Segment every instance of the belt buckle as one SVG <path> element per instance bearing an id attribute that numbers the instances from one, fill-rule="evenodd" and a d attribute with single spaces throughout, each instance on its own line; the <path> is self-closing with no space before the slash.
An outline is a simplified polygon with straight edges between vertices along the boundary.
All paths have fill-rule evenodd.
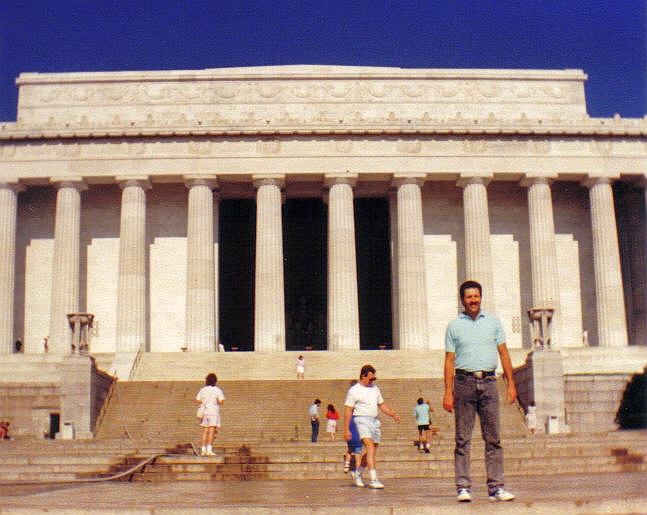
<path id="1" fill-rule="evenodd" d="M 481 379 L 485 376 L 484 375 L 483 371 L 475 371 L 474 373 L 474 377 L 476 377 L 477 379 Z"/>

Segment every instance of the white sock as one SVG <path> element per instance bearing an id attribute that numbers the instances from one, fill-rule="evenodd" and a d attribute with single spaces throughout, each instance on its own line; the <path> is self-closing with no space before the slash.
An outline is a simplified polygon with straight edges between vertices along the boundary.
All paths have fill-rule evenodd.
<path id="1" fill-rule="evenodd" d="M 206 453 L 206 446 L 202 446 L 201 449 L 201 453 L 204 453 L 202 454 Z"/>
<path id="2" fill-rule="evenodd" d="M 371 481 L 373 481 L 377 480 L 377 473 L 375 469 L 369 469 L 369 477 Z"/>
<path id="3" fill-rule="evenodd" d="M 207 445 L 206 450 L 207 453 L 211 453 L 213 452 L 212 445 Z"/>

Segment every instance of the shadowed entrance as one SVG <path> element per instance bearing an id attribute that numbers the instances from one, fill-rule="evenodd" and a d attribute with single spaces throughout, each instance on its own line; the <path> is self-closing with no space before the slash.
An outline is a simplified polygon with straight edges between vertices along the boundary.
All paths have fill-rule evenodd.
<path id="1" fill-rule="evenodd" d="M 326 322 L 327 318 L 327 211 L 322 199 L 287 199 L 283 206 L 284 270 L 286 314 L 286 350 L 327 350 Z M 220 296 L 220 340 L 227 350 L 253 351 L 254 299 L 255 204 L 253 200 L 222 200 L 220 204 L 220 251 L 219 258 Z M 391 348 L 391 308 L 388 204 L 386 199 L 355 199 L 355 217 L 361 349 Z"/>

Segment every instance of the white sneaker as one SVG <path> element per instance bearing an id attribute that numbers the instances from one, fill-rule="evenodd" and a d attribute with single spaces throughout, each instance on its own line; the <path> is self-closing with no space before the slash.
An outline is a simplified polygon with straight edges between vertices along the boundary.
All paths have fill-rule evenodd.
<path id="1" fill-rule="evenodd" d="M 356 486 L 359 487 L 364 487 L 365 485 L 362 478 L 361 471 L 355 470 L 357 471 L 351 471 L 351 475 L 353 479 Z"/>
<path id="2" fill-rule="evenodd" d="M 515 499 L 515 496 L 511 493 L 505 490 L 504 488 L 500 487 L 496 491 L 489 495 L 489 501 L 511 501 Z"/>
<path id="3" fill-rule="evenodd" d="M 374 489 L 383 489 L 384 487 L 384 485 L 377 479 L 371 479 L 369 482 L 369 488 Z"/>
<path id="4" fill-rule="evenodd" d="M 466 488 L 459 488 L 457 494 L 457 499 L 456 497 L 457 502 L 471 502 L 472 498 L 470 491 Z"/>

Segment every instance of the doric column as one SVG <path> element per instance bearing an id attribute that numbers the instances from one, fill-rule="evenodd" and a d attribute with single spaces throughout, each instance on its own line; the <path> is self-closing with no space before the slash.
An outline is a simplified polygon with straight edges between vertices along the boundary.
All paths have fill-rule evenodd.
<path id="1" fill-rule="evenodd" d="M 394 185 L 397 189 L 397 264 L 399 311 L 399 336 L 398 340 L 400 349 L 424 349 L 430 347 L 428 332 L 426 279 L 425 275 L 424 236 L 421 187 L 424 183 L 424 176 L 415 176 L 399 177 L 395 176 Z"/>
<path id="2" fill-rule="evenodd" d="M 213 190 L 217 185 L 215 177 L 185 177 L 186 185 L 189 189 L 188 200 L 187 255 L 186 318 L 186 340 L 185 344 L 189 351 L 203 352 L 216 350 L 215 344 L 217 339 L 216 326 L 216 277 L 214 243 L 214 200 Z"/>
<path id="3" fill-rule="evenodd" d="M 593 249 L 596 301 L 599 347 L 620 347 L 628 345 L 624 296 L 623 292 L 619 245 L 618 239 L 612 186 L 609 178 L 591 178 L 584 183 L 589 188 Z"/>
<path id="4" fill-rule="evenodd" d="M 86 189 L 85 183 L 77 178 L 68 180 L 53 180 L 58 190 L 56 203 L 55 226 L 55 238 L 52 277 L 49 342 L 50 353 L 65 354 L 70 353 L 72 332 L 66 314 L 79 311 L 80 234 L 81 212 L 81 191 Z"/>
<path id="5" fill-rule="evenodd" d="M 546 177 L 527 177 L 522 182 L 522 186 L 528 187 L 528 199 L 532 285 L 533 309 L 553 309 L 551 326 L 551 339 L 554 343 L 559 344 L 559 338 L 560 300 L 559 296 L 557 258 L 552 200 L 550 182 Z"/>
<path id="6" fill-rule="evenodd" d="M 488 179 L 481 177 L 462 177 L 458 182 L 458 186 L 463 188 L 464 223 L 465 229 L 465 255 L 466 279 L 478 281 L 482 285 L 483 291 L 483 301 L 482 305 L 486 310 L 495 311 L 495 303 L 493 287 L 493 278 L 487 188 Z"/>
<path id="7" fill-rule="evenodd" d="M 328 284 L 327 312 L 328 351 L 360 350 L 358 293 L 353 188 L 357 180 L 357 175 L 345 176 L 326 175 L 326 185 L 328 189 L 328 269 L 327 278 Z"/>
<path id="8" fill-rule="evenodd" d="M 16 183 L 0 183 L 0 249 L 3 249 L 0 253 L 0 354 L 9 354 L 13 353 L 14 298 L 16 243 L 17 207 L 18 193 L 25 189 Z"/>
<path id="9" fill-rule="evenodd" d="M 282 198 L 283 176 L 254 176 L 254 185 L 257 190 L 255 283 L 255 300 L 254 347 L 255 351 L 285 351 L 285 307 L 282 220 Z"/>
<path id="10" fill-rule="evenodd" d="M 131 353 L 139 350 L 146 340 L 146 190 L 151 187 L 146 177 L 117 177 L 122 191 L 120 234 L 120 239 L 116 335 L 117 341 L 116 348 L 117 352 Z"/>

